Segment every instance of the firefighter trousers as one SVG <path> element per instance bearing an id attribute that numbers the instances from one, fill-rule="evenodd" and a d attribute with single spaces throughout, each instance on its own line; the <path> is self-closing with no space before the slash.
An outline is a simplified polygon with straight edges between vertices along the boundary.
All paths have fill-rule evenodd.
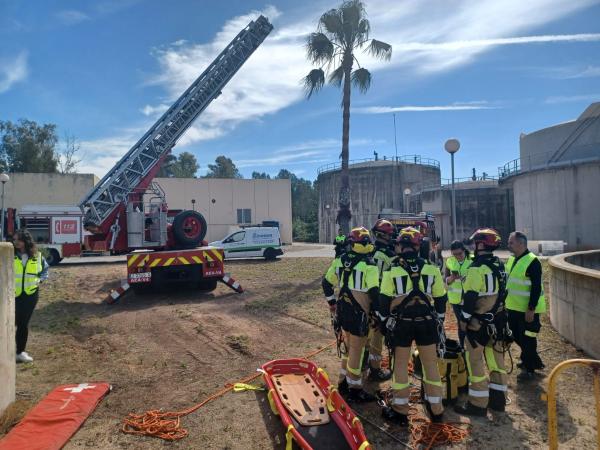
<path id="1" fill-rule="evenodd" d="M 378 369 L 381 368 L 382 356 L 383 349 L 384 337 L 379 327 L 374 328 L 372 326 L 369 330 L 368 342 L 369 354 L 369 366 L 374 369 Z"/>
<path id="2" fill-rule="evenodd" d="M 503 342 L 499 340 L 495 343 L 490 339 L 485 347 L 475 340 L 467 338 L 465 341 L 465 356 L 468 372 L 469 384 L 468 399 L 471 404 L 478 407 L 487 408 L 491 395 L 496 400 L 505 401 L 507 390 L 507 374 L 505 366 L 503 347 Z M 485 372 L 484 363 L 484 358 L 489 370 L 489 383 Z M 475 348 L 472 344 L 476 344 Z"/>
<path id="3" fill-rule="evenodd" d="M 344 334 L 344 338 L 346 345 L 346 354 L 343 354 L 341 360 L 341 367 L 339 377 L 340 383 L 345 378 L 350 389 L 362 389 L 362 369 L 365 347 L 367 342 L 368 336 L 357 336 L 345 331 Z"/>
<path id="4" fill-rule="evenodd" d="M 417 345 L 422 366 L 425 395 L 425 399 L 430 405 L 432 414 L 438 415 L 443 413 L 442 394 L 442 384 L 437 363 L 438 359 L 436 344 L 422 346 Z M 404 347 L 396 346 L 394 350 L 394 357 L 392 386 L 393 397 L 391 407 L 400 414 L 408 415 L 409 407 L 410 385 L 408 375 L 408 365 L 412 347 Z"/>

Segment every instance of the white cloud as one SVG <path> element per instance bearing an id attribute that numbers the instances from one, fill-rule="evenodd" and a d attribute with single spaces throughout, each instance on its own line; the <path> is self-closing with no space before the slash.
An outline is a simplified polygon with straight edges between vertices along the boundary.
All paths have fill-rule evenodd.
<path id="1" fill-rule="evenodd" d="M 14 60 L 10 60 L 0 59 L 0 94 L 9 90 L 14 84 L 23 80 L 27 77 L 28 73 L 28 62 L 27 64 L 28 55 L 26 51 L 22 51 Z"/>
<path id="2" fill-rule="evenodd" d="M 599 77 L 600 75 L 600 66 L 588 66 L 584 68 L 572 70 L 570 74 L 566 74 L 563 78 L 568 79 L 584 78 Z"/>
<path id="3" fill-rule="evenodd" d="M 446 71 L 471 62 L 477 55 L 500 45 L 521 45 L 535 43 L 568 42 L 583 42 L 600 40 L 600 34 L 514 36 L 590 6 L 596 0 L 533 0 L 526 2 L 519 0 L 484 0 L 476 3 L 466 0 L 444 3 L 434 0 L 408 0 L 402 3 L 389 0 L 372 0 L 366 2 L 374 37 L 392 44 L 394 52 L 391 62 L 379 61 L 366 54 L 359 54 L 360 61 L 374 72 L 384 69 L 402 69 L 403 76 L 432 74 Z M 327 5 L 307 3 L 305 14 L 298 20 L 285 16 L 273 6 L 228 20 L 210 43 L 194 44 L 180 40 L 169 46 L 154 52 L 162 71 L 151 82 L 164 86 L 171 100 L 177 98 L 238 32 L 261 13 L 267 16 L 275 25 L 275 29 L 224 89 L 222 95 L 211 104 L 181 140 L 180 145 L 184 146 L 199 141 L 222 136 L 244 121 L 258 120 L 281 110 L 302 99 L 303 95 L 299 80 L 311 69 L 306 59 L 304 46 L 306 35 L 314 29 L 320 14 L 327 9 Z M 458 105 L 425 107 L 407 106 L 397 111 L 458 110 L 485 109 L 490 107 L 465 103 Z M 148 105 L 144 108 L 145 114 L 154 107 Z M 335 7 L 338 3 L 331 2 L 329 7 Z"/>
<path id="4" fill-rule="evenodd" d="M 561 96 L 556 96 L 548 97 L 545 101 L 546 104 L 556 104 L 578 102 L 596 102 L 600 101 L 600 94 L 583 94 L 585 95 Z"/>
<path id="5" fill-rule="evenodd" d="M 160 104 L 156 106 L 149 105 L 145 105 L 140 111 L 146 116 L 156 116 L 161 114 L 168 110 L 170 106 L 165 104 Z"/>
<path id="6" fill-rule="evenodd" d="M 77 10 L 62 10 L 64 11 L 57 12 L 56 16 L 59 20 L 59 21 L 65 25 L 74 25 L 88 20 L 91 18 L 86 14 Z"/>
<path id="7" fill-rule="evenodd" d="M 496 109 L 496 106 L 486 106 L 486 102 L 480 101 L 474 102 L 467 102 L 463 104 L 458 103 L 450 105 L 430 106 L 419 106 L 411 105 L 391 107 L 387 106 L 377 106 L 353 108 L 353 112 L 365 114 L 386 114 L 398 112 L 419 112 L 442 111 L 456 111 L 473 110 Z"/>

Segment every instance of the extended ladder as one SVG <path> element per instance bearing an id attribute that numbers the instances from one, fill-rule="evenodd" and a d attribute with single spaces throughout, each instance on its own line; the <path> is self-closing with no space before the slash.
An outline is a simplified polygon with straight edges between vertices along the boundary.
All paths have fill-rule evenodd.
<path id="1" fill-rule="evenodd" d="M 126 200 L 130 193 L 150 183 L 152 177 L 150 173 L 171 150 L 178 140 L 203 110 L 220 94 L 222 89 L 264 40 L 273 28 L 266 17 L 260 16 L 257 20 L 249 23 L 216 58 L 210 65 L 146 133 L 82 200 L 79 205 L 85 215 L 85 224 L 102 225 L 120 203 Z"/>

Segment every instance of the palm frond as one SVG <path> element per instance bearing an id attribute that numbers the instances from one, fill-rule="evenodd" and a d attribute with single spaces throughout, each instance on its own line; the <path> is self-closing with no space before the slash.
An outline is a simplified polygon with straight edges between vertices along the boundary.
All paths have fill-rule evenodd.
<path id="1" fill-rule="evenodd" d="M 358 40 L 360 44 L 360 45 L 369 39 L 370 29 L 370 24 L 369 20 L 363 18 L 359 23 L 358 28 Z"/>
<path id="2" fill-rule="evenodd" d="M 317 92 L 322 88 L 325 83 L 325 72 L 321 69 L 314 69 L 309 72 L 309 74 L 302 79 L 302 83 L 305 91 L 305 95 L 309 98 L 316 92 Z"/>
<path id="3" fill-rule="evenodd" d="M 329 83 L 339 87 L 341 86 L 344 76 L 344 70 L 342 65 L 340 65 L 334 70 L 330 73 L 328 81 Z"/>
<path id="4" fill-rule="evenodd" d="M 351 0 L 343 3 L 341 7 L 340 7 L 342 19 L 344 26 L 350 26 L 353 30 L 358 31 L 360 21 L 364 18 L 365 14 L 365 10 L 362 1 L 358 0 Z"/>
<path id="5" fill-rule="evenodd" d="M 372 39 L 366 51 L 372 55 L 378 58 L 386 60 L 390 60 L 392 55 L 392 46 L 384 42 Z"/>
<path id="6" fill-rule="evenodd" d="M 339 9 L 331 9 L 322 15 L 319 21 L 318 27 L 320 31 L 324 31 L 330 34 L 335 37 L 339 44 L 344 44 L 344 33 L 342 20 L 341 13 Z"/>
<path id="7" fill-rule="evenodd" d="M 358 88 L 361 93 L 366 93 L 370 87 L 371 81 L 371 74 L 367 69 L 363 68 L 358 68 L 352 72 L 351 79 L 354 87 Z"/>
<path id="8" fill-rule="evenodd" d="M 330 60 L 334 52 L 334 45 L 324 33 L 318 32 L 312 33 L 308 36 L 306 47 L 307 53 L 307 57 L 312 63 L 317 64 Z"/>

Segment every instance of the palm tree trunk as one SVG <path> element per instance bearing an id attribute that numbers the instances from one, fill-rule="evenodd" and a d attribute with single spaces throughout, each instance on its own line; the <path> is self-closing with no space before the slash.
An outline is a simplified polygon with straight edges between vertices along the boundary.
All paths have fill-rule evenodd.
<path id="1" fill-rule="evenodd" d="M 344 233 L 348 234 L 350 230 L 350 220 L 352 216 L 350 208 L 350 193 L 349 170 L 349 140 L 350 118 L 351 77 L 351 71 L 353 62 L 352 53 L 345 55 L 343 63 L 344 71 L 343 100 L 342 104 L 343 108 L 343 122 L 341 163 L 341 183 L 338 200 L 339 206 L 337 217 L 337 221 Z"/>

